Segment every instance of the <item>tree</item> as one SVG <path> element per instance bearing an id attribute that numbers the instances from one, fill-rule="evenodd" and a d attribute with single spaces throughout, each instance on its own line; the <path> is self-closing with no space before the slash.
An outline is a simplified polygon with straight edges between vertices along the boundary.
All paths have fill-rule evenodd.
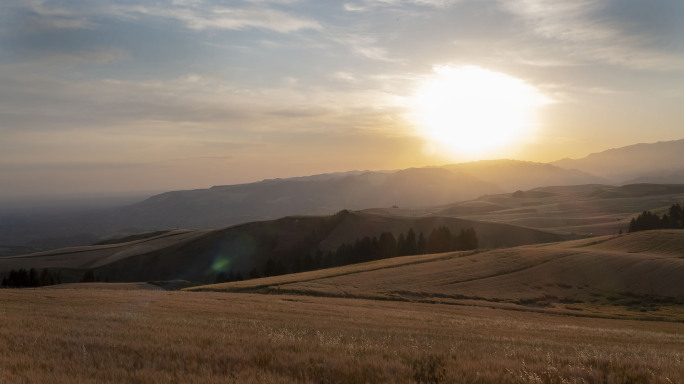
<path id="1" fill-rule="evenodd" d="M 472 228 L 461 229 L 457 238 L 457 247 L 454 249 L 461 250 L 467 250 L 478 249 L 479 243 L 475 230 L 471 227 Z"/>
<path id="2" fill-rule="evenodd" d="M 94 282 L 99 281 L 99 278 L 97 278 L 93 270 L 91 269 L 89 269 L 89 270 L 85 272 L 80 282 Z"/>
<path id="3" fill-rule="evenodd" d="M 448 227 L 442 226 L 435 229 L 433 229 L 428 239 L 428 249 L 429 253 L 435 253 L 446 252 L 452 250 L 453 237 Z"/>
<path id="4" fill-rule="evenodd" d="M 411 227 L 407 233 L 405 247 L 404 251 L 406 256 L 407 255 L 413 255 L 417 254 L 417 243 L 416 236 L 414 231 Z"/>
<path id="5" fill-rule="evenodd" d="M 403 256 L 408 254 L 405 251 L 405 243 L 406 241 L 403 233 L 400 233 L 398 237 L 397 238 L 397 244 L 398 256 Z"/>
<path id="6" fill-rule="evenodd" d="M 424 236 L 423 232 L 420 232 L 420 233 L 417 240 L 416 247 L 416 254 L 423 254 L 427 253 L 428 246 Z"/>
<path id="7" fill-rule="evenodd" d="M 661 217 L 649 211 L 644 211 L 635 218 L 630 219 L 629 232 L 634 232 L 638 231 L 665 228 L 669 228 L 680 229 L 684 228 L 684 213 L 681 206 L 677 203 L 672 205 L 667 212 Z"/>
<path id="8" fill-rule="evenodd" d="M 378 242 L 379 250 L 379 258 L 383 259 L 390 258 L 397 256 L 398 254 L 397 242 L 393 234 L 389 232 L 383 232 L 380 237 Z"/>

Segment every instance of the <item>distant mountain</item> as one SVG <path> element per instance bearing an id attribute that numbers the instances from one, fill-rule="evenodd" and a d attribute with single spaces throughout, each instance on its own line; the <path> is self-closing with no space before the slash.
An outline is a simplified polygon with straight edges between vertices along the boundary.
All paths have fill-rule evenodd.
<path id="1" fill-rule="evenodd" d="M 629 184 L 640 184 L 644 183 L 651 184 L 684 184 L 684 168 L 680 170 L 672 172 L 669 171 L 661 174 L 654 173 L 649 176 L 644 176 L 629 180 L 624 183 Z"/>
<path id="2" fill-rule="evenodd" d="M 360 209 L 374 207 L 408 206 L 417 207 L 448 203 L 476 197 L 483 194 L 501 192 L 500 188 L 463 172 L 434 168 L 415 168 L 392 172 L 368 172 L 327 178 L 323 177 L 267 180 L 258 183 L 213 187 L 209 189 L 169 192 L 154 196 L 142 202 L 113 211 L 107 219 L 111 222 L 130 223 L 148 229 L 161 229 L 173 227 L 214 228 L 232 224 L 269 219 L 298 214 L 330 214 L 343 209 Z"/>
<path id="3" fill-rule="evenodd" d="M 564 185 L 598 183 L 606 181 L 581 171 L 569 170 L 546 164 L 509 160 L 497 160 L 451 165 L 443 167 L 414 168 L 397 171 L 356 171 L 283 179 L 274 179 L 248 184 L 217 186 L 205 189 L 165 192 L 131 205 L 78 214 L 42 216 L 32 213 L 30 217 L 12 216 L 0 217 L 0 245 L 31 245 L 38 248 L 49 249 L 88 244 L 110 237 L 175 228 L 214 228 L 253 221 L 274 219 L 290 215 L 320 215 L 331 214 L 343 209 L 354 210 L 397 206 L 401 208 L 430 207 L 473 199 L 483 195 L 494 194 L 548 185 Z"/>
<path id="4" fill-rule="evenodd" d="M 129 222 L 146 229 L 162 229 L 172 227 L 211 228 L 252 221 L 269 219 L 298 214 L 329 214 L 344 209 L 359 209 L 396 206 L 403 207 L 427 207 L 471 199 L 483 195 L 550 185 L 565 185 L 599 183 L 605 180 L 581 171 L 569 170 L 546 164 L 509 160 L 498 160 L 452 165 L 443 167 L 415 168 L 391 172 L 368 172 L 301 178 L 266 180 L 258 183 L 213 187 L 209 189 L 170 192 L 154 196 L 140 203 L 119 209 L 108 216 L 107 220 L 123 224 Z"/>
<path id="5" fill-rule="evenodd" d="M 591 173 L 609 179 L 613 182 L 623 184 L 638 182 L 680 183 L 684 174 L 684 138 L 683 140 L 660 142 L 648 144 L 643 143 L 599 152 L 580 159 L 563 159 L 550 163 L 563 168 L 575 169 Z"/>
<path id="6" fill-rule="evenodd" d="M 507 192 L 518 190 L 524 190 L 538 187 L 568 185 L 599 184 L 610 183 L 607 179 L 596 176 L 590 173 L 574 169 L 567 169 L 550 164 L 513 160 L 488 160 L 464 163 L 445 166 L 445 169 L 459 171 L 495 185 Z"/>

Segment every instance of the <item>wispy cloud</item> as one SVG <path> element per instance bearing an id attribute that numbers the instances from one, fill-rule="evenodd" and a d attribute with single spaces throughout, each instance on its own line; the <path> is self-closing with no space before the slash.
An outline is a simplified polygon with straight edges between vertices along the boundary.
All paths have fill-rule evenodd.
<path id="1" fill-rule="evenodd" d="M 122 14 L 141 14 L 151 17 L 158 17 L 177 20 L 183 22 L 188 28 L 196 30 L 216 29 L 237 30 L 256 28 L 270 30 L 282 33 L 288 33 L 308 29 L 319 30 L 323 28 L 317 21 L 270 8 L 264 7 L 251 7 L 247 8 L 231 7 L 220 7 L 212 6 L 203 2 L 195 2 L 188 4 L 178 4 L 174 7 L 165 7 L 145 5 L 119 8 Z"/>
<path id="2" fill-rule="evenodd" d="M 89 20 L 82 12 L 65 7 L 45 0 L 25 0 L 18 5 L 23 5 L 33 13 L 28 20 L 35 27 L 40 27 L 48 29 L 92 29 L 96 27 L 96 23 Z"/>
<path id="3" fill-rule="evenodd" d="M 232 6 L 218 6 L 213 2 L 201 0 L 177 0 L 170 3 L 146 2 L 131 4 L 111 3 L 107 1 L 95 1 L 84 4 L 73 4 L 44 0 L 23 0 L 22 5 L 33 13 L 33 22 L 48 28 L 65 29 L 92 29 L 98 26 L 94 19 L 105 16 L 126 19 L 134 19 L 138 17 L 171 19 L 182 22 L 187 28 L 195 30 L 221 29 L 226 30 L 240 30 L 255 28 L 285 33 L 308 29 L 318 30 L 322 28 L 318 21 L 288 12 L 277 10 L 274 6 L 292 4 L 297 1 L 285 0 L 251 0 Z"/>
<path id="4" fill-rule="evenodd" d="M 342 33 L 336 34 L 334 33 L 327 36 L 329 39 L 348 48 L 357 54 L 370 59 L 382 61 L 395 61 L 388 54 L 387 49 L 379 45 L 377 39 L 371 36 L 353 33 Z"/>
<path id="5" fill-rule="evenodd" d="M 607 3 L 588 0 L 567 0 L 550 2 L 542 0 L 500 0 L 501 8 L 523 18 L 532 33 L 547 40 L 554 41 L 561 45 L 564 52 L 571 59 L 587 62 L 594 61 L 638 69 L 678 69 L 684 67 L 684 54 L 680 52 L 673 52 L 661 49 L 656 42 L 658 37 L 653 35 L 647 28 L 641 28 L 628 20 L 623 19 L 606 11 Z"/>

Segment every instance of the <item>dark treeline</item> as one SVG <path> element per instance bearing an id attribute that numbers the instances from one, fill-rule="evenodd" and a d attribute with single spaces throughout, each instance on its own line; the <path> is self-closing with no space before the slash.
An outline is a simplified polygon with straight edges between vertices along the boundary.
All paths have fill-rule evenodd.
<path id="1" fill-rule="evenodd" d="M 249 275 L 249 279 L 254 278 L 280 275 L 340 266 L 401 256 L 477 249 L 478 245 L 478 239 L 474 228 L 461 229 L 458 234 L 452 234 L 448 227 L 442 226 L 432 230 L 427 237 L 421 231 L 417 236 L 413 229 L 396 237 L 390 232 L 384 232 L 379 236 L 366 236 L 351 243 L 343 243 L 334 251 L 324 252 L 320 250 L 313 252 L 302 252 L 301 248 L 295 247 L 290 254 L 276 260 L 269 258 L 262 266 L 253 268 Z"/>
<path id="2" fill-rule="evenodd" d="M 48 269 L 41 270 L 40 275 L 36 269 L 31 268 L 30 270 L 23 269 L 15 270 L 11 270 L 7 276 L 3 278 L 1 286 L 7 288 L 21 288 L 36 287 L 59 284 L 61 283 L 61 277 L 59 272 L 54 273 L 47 270 Z"/>
<path id="3" fill-rule="evenodd" d="M 33 268 L 29 270 L 23 269 L 11 270 L 6 277 L 3 278 L 0 286 L 4 288 L 27 288 L 54 285 L 63 283 L 62 276 L 60 271 L 52 271 L 45 269 L 39 271 Z M 100 282 L 101 280 L 92 269 L 85 271 L 83 277 L 78 282 Z M 75 280 L 67 278 L 67 282 L 72 282 Z M 109 279 L 105 279 L 106 283 Z"/>
<path id="4" fill-rule="evenodd" d="M 629 228 L 629 232 L 633 232 L 656 229 L 684 229 L 684 211 L 679 204 L 673 204 L 669 209 L 667 213 L 664 213 L 662 217 L 649 211 L 645 211 L 636 217 L 631 219 Z"/>
<path id="5" fill-rule="evenodd" d="M 237 272 L 230 271 L 228 272 L 221 272 L 217 274 L 215 281 L 215 283 L 221 283 L 244 280 L 243 276 L 242 275 L 239 271 Z"/>

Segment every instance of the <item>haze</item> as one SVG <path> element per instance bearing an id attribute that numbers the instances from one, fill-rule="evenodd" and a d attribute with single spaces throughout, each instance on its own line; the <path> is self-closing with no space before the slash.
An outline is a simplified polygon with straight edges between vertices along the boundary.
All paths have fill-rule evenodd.
<path id="1" fill-rule="evenodd" d="M 680 1 L 596 1 L 592 2 L 524 0 L 494 1 L 405 0 L 328 2 L 285 0 L 144 2 L 19 0 L 0 4 L 0 198 L 69 194 L 181 189 L 355 169 L 394 169 L 494 158 L 551 161 L 641 142 L 680 139 L 684 117 L 684 4 Z M 441 146 L 442 139 L 415 119 L 418 92 L 437 80 L 443 71 L 471 68 L 509 78 L 539 97 L 518 131 L 498 121 L 490 136 L 511 138 L 473 152 L 481 144 Z M 454 128 L 453 142 L 462 144 L 477 125 L 471 121 L 448 120 Z M 434 101 L 457 111 L 468 107 L 448 93 Z M 504 105 L 485 101 L 480 115 L 499 114 Z M 492 96 L 500 93 L 500 84 L 482 83 Z"/>

